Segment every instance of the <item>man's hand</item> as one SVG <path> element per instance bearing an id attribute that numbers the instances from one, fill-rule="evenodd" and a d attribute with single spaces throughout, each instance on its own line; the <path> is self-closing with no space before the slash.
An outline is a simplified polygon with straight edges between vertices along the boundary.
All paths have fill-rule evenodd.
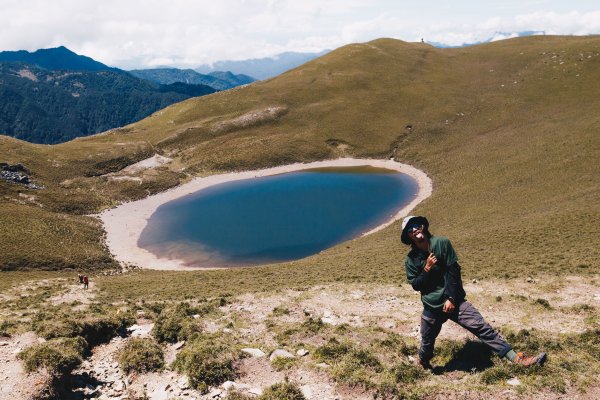
<path id="1" fill-rule="evenodd" d="M 455 310 L 455 306 L 453 302 L 450 300 L 446 300 L 446 301 L 443 306 L 443 312 L 449 314 L 450 314 Z"/>
<path id="2" fill-rule="evenodd" d="M 434 253 L 430 253 L 426 261 L 426 266 L 425 264 L 424 270 L 425 272 L 429 272 L 431 269 L 433 265 L 437 263 L 437 259 Z"/>

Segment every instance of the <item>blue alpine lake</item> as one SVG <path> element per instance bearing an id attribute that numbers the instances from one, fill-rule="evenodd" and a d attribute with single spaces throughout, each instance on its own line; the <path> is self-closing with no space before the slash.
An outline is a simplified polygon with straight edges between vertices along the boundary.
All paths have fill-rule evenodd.
<path id="1" fill-rule="evenodd" d="M 418 187 L 415 181 L 407 175 L 385 169 L 364 166 L 345 168 L 322 168 L 229 182 L 212 186 L 160 206 L 149 220 L 137 243 L 159 257 L 182 259 L 188 266 L 203 267 L 224 267 L 263 264 L 300 259 L 357 236 L 389 220 L 417 194 Z"/>

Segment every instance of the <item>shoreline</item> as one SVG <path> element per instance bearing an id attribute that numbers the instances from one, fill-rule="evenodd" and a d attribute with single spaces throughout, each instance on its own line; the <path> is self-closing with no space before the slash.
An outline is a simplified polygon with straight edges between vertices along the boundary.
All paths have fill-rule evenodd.
<path id="1" fill-rule="evenodd" d="M 194 267 L 186 266 L 184 260 L 174 259 L 161 259 L 149 251 L 138 246 L 138 240 L 149 219 L 159 206 L 163 204 L 211 186 L 227 182 L 261 177 L 315 168 L 328 167 L 337 167 L 370 166 L 394 170 L 410 176 L 417 182 L 418 192 L 410 202 L 400 210 L 388 221 L 367 232 L 363 233 L 360 237 L 368 235 L 381 230 L 407 215 L 418 204 L 432 194 L 432 181 L 424 172 L 409 165 L 396 162 L 392 160 L 341 158 L 339 159 L 319 161 L 308 163 L 298 163 L 258 170 L 227 173 L 195 178 L 182 185 L 143 199 L 122 204 L 112 209 L 106 210 L 98 215 L 106 233 L 106 243 L 109 250 L 116 260 L 122 263 L 139 266 L 144 269 L 167 270 L 206 270 L 223 268 Z"/>

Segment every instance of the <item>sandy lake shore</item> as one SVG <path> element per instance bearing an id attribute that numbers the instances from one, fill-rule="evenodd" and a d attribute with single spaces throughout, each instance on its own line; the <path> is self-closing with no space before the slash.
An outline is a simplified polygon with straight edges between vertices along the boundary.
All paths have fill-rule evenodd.
<path id="1" fill-rule="evenodd" d="M 136 201 L 125 203 L 115 208 L 104 211 L 99 216 L 106 232 L 106 242 L 110 251 L 119 262 L 138 266 L 143 268 L 163 270 L 178 270 L 209 269 L 186 266 L 183 260 L 159 258 L 149 251 L 138 246 L 138 240 L 148 221 L 157 208 L 165 203 L 217 184 L 239 180 L 249 179 L 314 168 L 329 167 L 337 167 L 370 166 L 395 170 L 410 176 L 418 183 L 418 192 L 410 202 L 388 221 L 372 230 L 364 233 L 366 235 L 382 229 L 407 215 L 418 204 L 432 194 L 432 183 L 430 178 L 423 172 L 411 166 L 390 160 L 342 158 L 309 163 L 299 163 L 259 170 L 228 173 L 196 178 L 187 183 L 164 192 Z"/>

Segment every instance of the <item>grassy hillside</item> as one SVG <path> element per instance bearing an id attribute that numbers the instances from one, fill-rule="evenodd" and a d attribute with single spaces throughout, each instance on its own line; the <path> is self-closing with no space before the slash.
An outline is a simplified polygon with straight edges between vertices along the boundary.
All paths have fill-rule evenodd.
<path id="1" fill-rule="evenodd" d="M 33 145 L 5 137 L 0 137 L 0 162 L 21 163 L 31 170 L 33 180 L 47 187 L 43 190 L 31 190 L 0 181 L 2 231 L 0 265 L 4 269 L 105 265 L 108 254 L 102 243 L 102 232 L 94 218 L 84 216 L 123 201 L 143 197 L 199 175 L 345 156 L 386 158 L 391 156 L 425 170 L 434 180 L 434 195 L 414 211 L 429 216 L 433 232 L 452 237 L 468 277 L 594 272 L 599 257 L 598 242 L 600 222 L 599 137 L 600 37 L 542 37 L 514 39 L 460 49 L 441 49 L 388 39 L 346 46 L 273 79 L 175 104 L 135 124 L 103 134 L 53 146 Z M 403 271 L 398 270 L 405 249 L 398 243 L 399 227 L 397 223 L 378 234 L 342 245 L 306 260 L 234 273 L 237 277 L 267 274 L 269 282 L 289 283 L 290 269 L 306 271 L 305 283 L 327 280 L 400 280 Z M 102 176 L 157 153 L 174 158 L 166 167 L 140 173 L 141 181 L 114 181 Z M 160 273 L 136 274 L 141 281 L 161 280 L 163 290 L 169 290 L 169 281 Z M 225 280 L 235 272 L 220 271 L 195 274 Z M 239 285 L 256 286 L 244 278 Z"/>

